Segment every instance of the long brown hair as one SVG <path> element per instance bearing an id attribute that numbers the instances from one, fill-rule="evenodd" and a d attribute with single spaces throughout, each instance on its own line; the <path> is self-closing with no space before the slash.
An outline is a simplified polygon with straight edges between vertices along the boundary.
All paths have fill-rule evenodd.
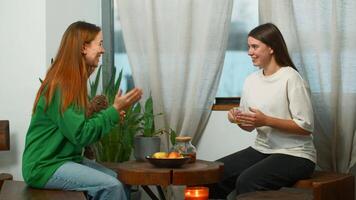
<path id="1" fill-rule="evenodd" d="M 84 56 L 82 52 L 84 44 L 88 44 L 96 38 L 97 34 L 102 30 L 97 26 L 83 21 L 79 21 L 71 24 L 65 32 L 62 38 L 58 52 L 41 85 L 37 93 L 33 108 L 33 113 L 35 112 L 37 104 L 41 95 L 44 95 L 46 100 L 46 108 L 52 100 L 54 94 L 57 88 L 61 91 L 61 112 L 63 113 L 68 106 L 72 104 L 81 108 L 86 108 L 88 103 L 87 94 L 87 82 L 89 74 L 89 69 L 85 62 Z"/>
<path id="2" fill-rule="evenodd" d="M 275 59 L 278 65 L 283 66 L 290 66 L 293 68 L 297 71 L 298 71 L 290 57 L 285 41 L 279 29 L 274 24 L 270 23 L 266 23 L 258 26 L 249 32 L 248 36 L 252 37 L 262 42 L 272 48 L 275 56 Z"/>

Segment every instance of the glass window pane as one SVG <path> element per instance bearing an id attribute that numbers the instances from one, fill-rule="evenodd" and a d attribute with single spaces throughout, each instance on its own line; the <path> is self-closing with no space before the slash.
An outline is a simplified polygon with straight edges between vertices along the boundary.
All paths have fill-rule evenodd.
<path id="1" fill-rule="evenodd" d="M 216 97 L 234 97 L 241 96 L 241 92 L 243 84 L 245 79 L 249 74 L 258 69 L 253 66 L 250 58 L 247 54 L 247 35 L 249 31 L 258 25 L 258 0 L 234 0 L 234 4 L 232 12 L 231 22 L 227 50 L 225 56 L 224 64 L 222 74 L 220 81 L 219 86 Z"/>
<path id="2" fill-rule="evenodd" d="M 258 25 L 258 0 L 234 0 L 234 5 L 232 13 L 230 30 L 229 34 L 227 51 L 226 52 L 222 75 L 216 97 L 231 97 L 240 96 L 244 81 L 247 75 L 256 70 L 256 67 L 253 66 L 251 60 L 247 54 L 247 35 L 249 31 Z M 115 51 L 114 60 L 115 66 L 119 72 L 119 70 L 123 69 L 123 78 L 121 83 L 121 87 L 124 92 L 134 87 L 132 75 L 124 43 L 116 1 L 114 1 L 114 53 Z"/>
<path id="3" fill-rule="evenodd" d="M 131 71 L 129 62 L 124 43 L 122 30 L 119 17 L 117 6 L 117 1 L 114 1 L 114 63 L 118 74 L 121 69 L 123 70 L 123 75 L 120 88 L 121 88 L 123 92 L 125 92 L 133 88 L 134 84 Z"/>

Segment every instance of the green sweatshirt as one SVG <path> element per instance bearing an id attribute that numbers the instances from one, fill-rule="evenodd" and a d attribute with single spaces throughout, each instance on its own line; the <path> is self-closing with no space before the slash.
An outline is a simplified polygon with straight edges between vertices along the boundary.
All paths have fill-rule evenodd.
<path id="1" fill-rule="evenodd" d="M 32 187 L 43 188 L 47 182 L 58 168 L 67 161 L 82 162 L 82 148 L 97 141 L 110 131 L 119 121 L 119 115 L 115 108 L 112 106 L 96 114 L 90 118 L 86 118 L 84 111 L 70 105 L 62 114 L 60 111 L 61 107 L 60 102 L 60 92 L 57 91 L 45 112 L 45 97 L 41 96 L 36 107 L 36 110 L 32 117 L 26 138 L 25 149 L 23 155 L 22 166 L 23 176 L 26 183 Z"/>

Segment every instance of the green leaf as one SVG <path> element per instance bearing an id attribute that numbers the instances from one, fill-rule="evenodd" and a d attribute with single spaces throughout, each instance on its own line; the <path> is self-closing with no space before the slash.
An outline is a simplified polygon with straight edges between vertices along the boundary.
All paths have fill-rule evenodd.
<path id="1" fill-rule="evenodd" d="M 137 103 L 134 109 L 134 112 L 137 113 L 141 113 L 141 106 L 138 102 L 138 105 Z"/>
<path id="2" fill-rule="evenodd" d="M 105 96 L 107 96 L 109 103 L 109 105 L 113 104 L 117 91 L 115 91 L 115 82 L 116 72 L 116 68 L 113 68 L 113 70 L 111 76 L 107 85 L 105 86 L 104 87 L 104 92 Z"/>
<path id="3" fill-rule="evenodd" d="M 174 130 L 170 128 L 170 140 L 172 145 L 175 145 L 176 143 L 176 138 L 177 134 L 176 133 Z"/>
<path id="4" fill-rule="evenodd" d="M 153 100 L 151 95 L 146 101 L 145 104 L 144 108 L 145 106 L 145 113 L 143 114 L 148 115 L 153 115 Z"/>
<path id="5" fill-rule="evenodd" d="M 91 80 L 89 83 L 90 85 L 90 94 L 89 98 L 90 100 L 94 98 L 97 93 L 97 91 L 99 83 L 102 67 L 103 66 L 100 66 L 96 75 L 95 80 L 92 84 Z"/>
<path id="6" fill-rule="evenodd" d="M 121 70 L 117 79 L 114 86 L 114 94 L 116 95 L 120 87 L 121 82 L 122 78 L 123 70 Z"/>

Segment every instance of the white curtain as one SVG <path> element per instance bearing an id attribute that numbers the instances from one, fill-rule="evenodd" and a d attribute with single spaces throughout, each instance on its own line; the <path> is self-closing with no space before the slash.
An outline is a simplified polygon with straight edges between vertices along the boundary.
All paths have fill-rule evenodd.
<path id="1" fill-rule="evenodd" d="M 155 113 L 164 112 L 163 117 L 157 117 L 155 121 L 158 128 L 173 128 L 179 135 L 192 136 L 195 143 L 199 139 L 209 117 L 221 74 L 225 51 L 227 44 L 228 29 L 232 10 L 232 0 L 122 0 L 117 0 L 118 9 L 123 32 L 123 36 L 133 75 L 135 85 L 143 89 L 145 98 L 152 94 Z M 163 142 L 167 145 L 167 141 Z"/>
<path id="2" fill-rule="evenodd" d="M 308 81 L 311 88 L 315 117 L 316 128 L 314 134 L 314 139 L 318 155 L 318 166 L 324 169 L 342 172 L 348 172 L 354 166 L 356 159 L 355 137 L 356 133 L 355 127 L 356 123 L 356 41 L 356 1 L 352 0 L 316 0 L 312 1 L 308 0 L 286 0 L 282 1 L 278 0 L 264 0 L 260 2 L 259 10 L 260 12 L 260 23 L 272 22 L 278 26 L 285 37 L 291 56 L 304 79 Z"/>

